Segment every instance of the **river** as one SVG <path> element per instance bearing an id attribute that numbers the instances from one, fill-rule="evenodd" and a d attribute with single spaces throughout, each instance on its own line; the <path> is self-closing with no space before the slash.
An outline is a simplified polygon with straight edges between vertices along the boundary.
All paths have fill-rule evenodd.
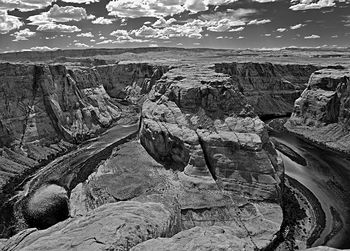
<path id="1" fill-rule="evenodd" d="M 273 132 L 270 136 L 274 138 L 278 141 L 288 146 L 301 156 L 308 162 L 306 166 L 298 164 L 285 155 L 280 153 L 284 162 L 286 174 L 295 179 L 310 190 L 319 201 L 326 216 L 326 225 L 320 236 L 312 246 L 325 245 L 337 248 L 350 248 L 350 161 L 343 156 L 336 153 L 318 148 L 307 143 L 288 133 L 277 133 Z M 343 226 L 340 231 L 336 233 L 333 237 L 329 239 L 329 235 L 331 234 L 333 227 L 337 222 L 332 214 L 331 208 L 332 206 L 339 215 Z"/>

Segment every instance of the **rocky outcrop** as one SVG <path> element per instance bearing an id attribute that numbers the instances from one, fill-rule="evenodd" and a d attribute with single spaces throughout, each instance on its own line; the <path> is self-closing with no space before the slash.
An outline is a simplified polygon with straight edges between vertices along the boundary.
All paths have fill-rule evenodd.
<path id="1" fill-rule="evenodd" d="M 231 76 L 234 84 L 245 96 L 250 104 L 254 107 L 255 112 L 260 116 L 266 117 L 292 114 L 294 101 L 299 97 L 307 82 L 311 74 L 315 71 L 319 69 L 319 67 L 311 65 L 296 65 L 284 64 L 286 65 L 267 63 L 257 63 L 249 62 L 247 63 L 228 63 L 216 64 L 215 67 L 216 72 L 228 74 Z"/>
<path id="2" fill-rule="evenodd" d="M 167 167 L 184 172 L 187 176 L 202 177 L 213 177 L 226 190 L 235 192 L 248 198 L 259 200 L 273 199 L 278 201 L 279 195 L 278 185 L 279 181 L 278 174 L 281 170 L 278 163 L 277 154 L 269 140 L 264 124 L 256 115 L 244 97 L 235 87 L 228 75 L 216 73 L 212 69 L 188 66 L 171 70 L 156 84 L 147 101 L 143 105 L 140 135 L 141 143 L 154 158 Z"/>
<path id="3" fill-rule="evenodd" d="M 350 154 L 350 91 L 350 70 L 323 69 L 314 73 L 310 78 L 308 85 L 300 97 L 295 102 L 294 111 L 290 119 L 285 125 L 288 130 L 301 136 L 317 144 L 343 153 Z"/>
<path id="4" fill-rule="evenodd" d="M 23 231 L 14 236 L 4 243 L 1 250 L 7 251 L 24 250 L 82 250 L 128 250 L 139 243 L 152 238 L 171 236 L 178 231 L 179 223 L 179 212 L 173 202 L 160 196 L 153 196 L 131 201 L 107 204 L 100 207 L 84 216 L 69 219 L 45 230 L 29 229 Z"/>

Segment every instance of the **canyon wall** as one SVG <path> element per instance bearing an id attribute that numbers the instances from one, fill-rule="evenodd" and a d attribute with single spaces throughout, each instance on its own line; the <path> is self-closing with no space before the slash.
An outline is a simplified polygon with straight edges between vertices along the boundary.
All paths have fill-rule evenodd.
<path id="1" fill-rule="evenodd" d="M 319 67 L 311 65 L 286 65 L 267 63 L 257 63 L 249 62 L 247 63 L 227 63 L 215 64 L 215 68 L 216 72 L 224 73 L 231 76 L 234 84 L 245 96 L 254 109 L 257 114 L 262 117 L 286 116 L 292 113 L 294 101 L 299 97 L 307 82 L 311 74 L 315 71 L 319 69 Z"/>
<path id="2" fill-rule="evenodd" d="M 301 136 L 319 145 L 345 153 L 350 154 L 350 77 L 350 70 L 323 69 L 313 73 L 309 80 L 307 88 L 303 92 L 301 96 L 295 101 L 294 111 L 291 117 L 285 126 L 288 130 Z"/>
<path id="3" fill-rule="evenodd" d="M 167 70 L 166 66 L 157 67 L 149 64 L 118 64 L 95 67 L 75 67 L 62 65 L 32 64 L 20 64 L 2 63 L 0 67 L 0 161 L 2 174 L 0 178 L 1 191 L 12 180 L 15 185 L 14 178 L 30 173 L 33 168 L 54 158 L 72 149 L 75 145 L 100 133 L 115 123 L 128 124 L 137 123 L 139 115 L 139 108 L 138 101 Z"/>

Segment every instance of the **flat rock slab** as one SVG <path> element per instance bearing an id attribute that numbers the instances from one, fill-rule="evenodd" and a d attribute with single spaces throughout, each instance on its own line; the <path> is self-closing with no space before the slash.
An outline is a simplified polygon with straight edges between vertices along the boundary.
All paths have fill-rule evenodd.
<path id="1" fill-rule="evenodd" d="M 165 205 L 159 202 L 151 202 L 129 201 L 125 202 L 113 203 L 104 205 L 86 215 L 86 216 L 69 219 L 45 230 L 28 229 L 19 233 L 4 243 L 1 250 L 5 251 L 26 250 L 40 251 L 41 250 L 92 250 L 127 250 L 136 245 L 148 239 L 164 236 L 170 236 L 174 234 L 172 229 L 178 224 L 177 216 L 174 212 L 173 208 L 170 209 Z"/>

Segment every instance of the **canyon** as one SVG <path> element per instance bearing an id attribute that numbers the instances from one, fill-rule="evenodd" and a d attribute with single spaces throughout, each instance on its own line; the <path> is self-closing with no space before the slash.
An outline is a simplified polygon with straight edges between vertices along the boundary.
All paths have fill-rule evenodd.
<path id="1" fill-rule="evenodd" d="M 312 195 L 313 189 L 292 179 L 298 179 L 289 162 L 291 158 L 300 166 L 309 165 L 310 159 L 275 133 L 279 131 L 338 152 L 348 152 L 349 86 L 349 72 L 346 64 L 325 64 L 319 61 L 309 61 L 302 57 L 299 64 L 279 61 L 263 54 L 258 61 L 248 56 L 236 61 L 221 51 L 201 50 L 188 52 L 191 56 L 170 58 L 167 54 L 182 54 L 184 50 L 158 49 L 148 49 L 109 51 L 91 51 L 2 54 L 0 59 L 13 62 L 0 62 L 0 169 L 1 233 L 0 250 L 195 250 L 199 247 L 203 250 L 221 249 L 226 250 L 284 250 L 307 249 L 315 244 L 324 245 L 345 233 L 338 228 L 348 224 L 346 215 L 340 215 L 341 221 L 334 220 L 334 226 L 323 226 L 318 218 L 331 217 L 318 195 Z M 265 124 L 266 119 L 291 116 L 286 124 L 277 122 Z M 204 53 L 221 55 L 212 60 L 208 54 L 202 62 L 196 59 Z M 347 186 L 340 184 L 341 196 L 348 195 Z M 332 216 L 344 212 L 336 206 Z M 155 53 L 155 61 L 146 59 Z M 325 228 L 330 239 L 324 239 Z M 36 62 L 25 62 L 31 58 Z M 332 246 L 339 247 L 334 240 Z"/>

